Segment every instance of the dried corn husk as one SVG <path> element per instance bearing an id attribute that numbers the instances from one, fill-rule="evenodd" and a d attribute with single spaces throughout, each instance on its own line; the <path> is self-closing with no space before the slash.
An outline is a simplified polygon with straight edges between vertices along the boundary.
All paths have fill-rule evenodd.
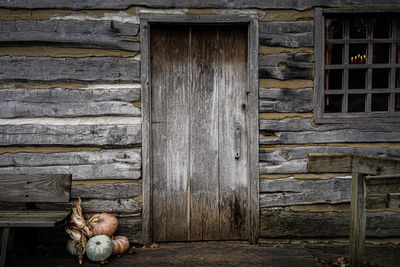
<path id="1" fill-rule="evenodd" d="M 81 198 L 79 197 L 77 201 L 76 205 L 77 206 L 72 208 L 72 213 L 70 222 L 73 226 L 72 228 L 76 229 L 83 230 L 84 234 L 88 236 L 88 237 L 92 237 L 93 235 L 90 225 L 84 218 L 82 212 L 81 202 Z"/>
<path id="2" fill-rule="evenodd" d="M 81 240 L 82 236 L 81 232 L 78 230 L 67 228 L 65 228 L 66 232 L 70 235 L 71 239 L 76 240 Z"/>

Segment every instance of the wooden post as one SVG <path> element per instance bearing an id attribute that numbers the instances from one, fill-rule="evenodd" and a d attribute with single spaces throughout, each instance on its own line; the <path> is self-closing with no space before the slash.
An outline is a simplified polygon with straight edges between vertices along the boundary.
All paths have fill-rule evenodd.
<path id="1" fill-rule="evenodd" d="M 4 267 L 5 265 L 6 256 L 7 252 L 7 247 L 8 239 L 10 228 L 6 227 L 4 228 L 3 229 L 3 233 L 1 245 L 0 265 L 0 267 Z"/>
<path id="2" fill-rule="evenodd" d="M 350 237 L 349 260 L 350 267 L 363 267 L 364 255 L 365 232 L 366 226 L 366 213 L 365 196 L 366 192 L 365 187 L 365 182 L 364 175 L 361 173 L 355 172 L 357 173 L 352 172 L 352 182 L 351 205 Z"/>

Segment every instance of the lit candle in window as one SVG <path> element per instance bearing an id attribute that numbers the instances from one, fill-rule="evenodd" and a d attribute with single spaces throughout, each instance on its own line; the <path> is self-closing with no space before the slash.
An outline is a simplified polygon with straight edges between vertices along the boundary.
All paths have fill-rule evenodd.
<path id="1" fill-rule="evenodd" d="M 366 55 L 364 53 L 363 58 L 363 63 L 366 63 Z"/>
<path id="2" fill-rule="evenodd" d="M 350 63 L 353 64 L 354 63 L 353 59 L 354 60 L 352 56 L 350 59 Z"/>

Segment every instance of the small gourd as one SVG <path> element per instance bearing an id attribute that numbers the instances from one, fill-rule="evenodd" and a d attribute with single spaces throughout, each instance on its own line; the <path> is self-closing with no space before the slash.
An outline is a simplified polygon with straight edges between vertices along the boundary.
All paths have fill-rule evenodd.
<path id="1" fill-rule="evenodd" d="M 77 256 L 77 251 L 75 246 L 75 242 L 78 242 L 76 241 L 75 241 L 71 239 L 67 242 L 67 251 L 73 256 Z"/>
<path id="2" fill-rule="evenodd" d="M 129 249 L 129 241 L 127 237 L 123 236 L 115 236 L 112 241 L 113 245 L 113 247 L 112 254 L 114 255 L 118 254 L 122 254 Z"/>
<path id="3" fill-rule="evenodd" d="M 89 259 L 94 262 L 100 262 L 104 261 L 110 257 L 111 256 L 113 247 L 111 238 L 106 235 L 97 235 L 99 236 L 95 236 L 88 240 L 86 247 L 86 254 Z"/>
<path id="4" fill-rule="evenodd" d="M 118 227 L 118 221 L 116 217 L 110 214 L 106 213 L 102 213 L 100 214 L 96 214 L 91 217 L 89 221 L 89 223 L 92 228 L 92 232 L 94 236 L 99 235 L 106 235 L 110 237 L 114 234 Z"/>

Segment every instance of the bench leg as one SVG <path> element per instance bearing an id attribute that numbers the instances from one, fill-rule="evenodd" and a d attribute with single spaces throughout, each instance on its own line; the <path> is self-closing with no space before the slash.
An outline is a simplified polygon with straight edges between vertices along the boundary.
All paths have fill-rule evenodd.
<path id="1" fill-rule="evenodd" d="M 4 228 L 3 229 L 3 233 L 1 247 L 0 263 L 0 267 L 4 267 L 5 265 L 6 256 L 7 252 L 7 246 L 9 234 L 10 228 L 6 227 Z"/>

